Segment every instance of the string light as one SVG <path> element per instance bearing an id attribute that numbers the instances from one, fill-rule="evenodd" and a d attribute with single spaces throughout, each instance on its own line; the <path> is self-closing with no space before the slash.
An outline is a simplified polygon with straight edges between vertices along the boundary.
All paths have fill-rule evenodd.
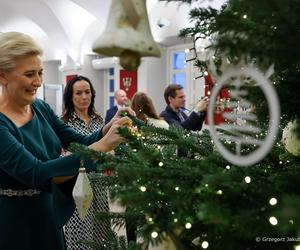
<path id="1" fill-rule="evenodd" d="M 209 245 L 210 244 L 206 241 L 203 241 L 201 245 L 201 246 L 203 249 L 207 249 Z"/>
<path id="2" fill-rule="evenodd" d="M 175 190 L 178 191 L 179 191 L 179 187 L 175 187 Z"/>
<path id="3" fill-rule="evenodd" d="M 269 218 L 269 220 L 270 224 L 275 225 L 279 224 L 278 223 L 278 221 L 276 217 L 273 216 Z"/>
<path id="4" fill-rule="evenodd" d="M 273 206 L 277 204 L 277 199 L 275 198 L 271 198 L 269 202 L 271 206 L 272 205 Z"/>
<path id="5" fill-rule="evenodd" d="M 179 222 L 178 221 L 177 217 L 176 219 L 175 217 L 173 221 L 175 222 L 173 223 L 175 223 Z"/>
<path id="6" fill-rule="evenodd" d="M 146 187 L 145 186 L 141 186 L 140 189 L 143 193 L 144 192 L 146 191 Z"/>
<path id="7" fill-rule="evenodd" d="M 247 19 L 247 15 L 246 14 L 242 16 L 244 17 L 242 18 Z"/>
<path id="8" fill-rule="evenodd" d="M 294 248 L 296 249 L 294 250 L 300 250 L 300 245 L 296 245 Z"/>
<path id="9" fill-rule="evenodd" d="M 192 226 L 192 224 L 188 222 L 188 223 L 185 224 L 185 227 L 186 229 L 190 229 Z"/>
<path id="10" fill-rule="evenodd" d="M 248 183 L 252 182 L 251 181 L 251 178 L 248 176 L 245 177 L 245 182 Z"/>
<path id="11" fill-rule="evenodd" d="M 158 233 L 155 231 L 154 230 L 151 234 L 152 239 L 153 238 L 157 238 L 158 237 Z"/>
<path id="12" fill-rule="evenodd" d="M 158 166 L 159 165 L 161 167 L 164 165 L 163 162 L 159 162 Z"/>

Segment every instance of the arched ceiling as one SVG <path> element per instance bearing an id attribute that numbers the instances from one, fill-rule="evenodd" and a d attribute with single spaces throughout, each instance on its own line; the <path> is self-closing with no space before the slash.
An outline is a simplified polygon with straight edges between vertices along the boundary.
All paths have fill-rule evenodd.
<path id="1" fill-rule="evenodd" d="M 0 32 L 14 31 L 18 31 L 26 33 L 36 38 L 45 51 L 44 60 L 66 60 L 67 56 L 75 61 L 79 60 L 82 54 L 92 53 L 91 46 L 94 41 L 104 31 L 108 16 L 111 3 L 111 0 L 0 0 Z M 180 29 L 189 25 L 188 16 L 191 5 L 174 2 L 167 3 L 156 0 L 147 0 L 147 7 L 150 25 L 155 41 L 166 45 L 178 42 L 176 37 Z M 169 25 L 160 28 L 157 24 L 161 18 L 169 20 Z M 213 0 L 217 2 L 225 2 L 220 0 Z"/>

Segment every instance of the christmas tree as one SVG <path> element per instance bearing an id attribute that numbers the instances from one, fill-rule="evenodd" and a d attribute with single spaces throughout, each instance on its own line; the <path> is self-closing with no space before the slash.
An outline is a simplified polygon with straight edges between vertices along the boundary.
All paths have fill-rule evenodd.
<path id="1" fill-rule="evenodd" d="M 99 214 L 99 219 L 110 218 L 119 223 L 126 217 L 136 225 L 138 233 L 146 243 L 150 241 L 152 245 L 161 244 L 159 249 L 214 249 L 218 250 L 265 249 L 300 249 L 300 216 L 298 212 L 300 205 L 300 190 L 297 185 L 300 181 L 299 124 L 300 115 L 299 110 L 300 49 L 298 45 L 300 38 L 300 0 L 252 0 L 230 0 L 219 10 L 208 8 L 197 8 L 191 11 L 190 18 L 195 26 L 181 31 L 180 36 L 193 38 L 195 42 L 199 39 L 209 39 L 211 44 L 204 49 L 213 51 L 213 60 L 195 60 L 195 64 L 199 67 L 199 72 L 205 74 L 213 62 L 217 66 L 216 74 L 222 75 L 226 70 L 221 62 L 228 61 L 232 65 L 238 65 L 242 61 L 256 66 L 264 72 L 273 64 L 274 70 L 271 79 L 279 97 L 281 108 L 281 118 L 277 140 L 268 154 L 260 161 L 252 166 L 244 167 L 228 162 L 218 151 L 208 130 L 200 134 L 186 131 L 173 125 L 169 130 L 150 127 L 133 118 L 136 129 L 121 128 L 120 133 L 127 138 L 127 144 L 119 147 L 114 156 L 92 151 L 75 144 L 72 150 L 80 151 L 83 156 L 90 158 L 99 163 L 99 171 L 112 171 L 113 175 L 103 178 L 111 188 L 111 195 L 126 206 L 126 214 Z M 263 131 L 267 130 L 262 117 L 268 117 L 267 101 L 256 87 L 248 91 L 251 103 L 255 103 L 257 118 Z M 185 148 L 188 153 L 183 157 L 178 157 L 177 147 Z M 95 186 L 98 180 L 103 177 L 99 174 L 95 174 L 92 181 Z M 242 149 L 245 154 L 250 150 L 256 149 L 254 144 Z M 234 150 L 234 145 L 227 143 L 226 148 Z M 123 249 L 120 245 L 114 249 Z"/>

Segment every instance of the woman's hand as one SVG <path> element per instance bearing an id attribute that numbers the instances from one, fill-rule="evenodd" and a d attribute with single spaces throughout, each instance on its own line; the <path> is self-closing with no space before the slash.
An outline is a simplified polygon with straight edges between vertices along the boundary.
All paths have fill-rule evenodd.
<path id="1" fill-rule="evenodd" d="M 89 148 L 99 151 L 105 152 L 109 152 L 115 148 L 121 143 L 125 141 L 125 139 L 118 134 L 118 128 L 124 126 L 132 126 L 132 121 L 129 117 L 125 116 L 113 122 L 109 129 L 103 138 L 97 142 L 90 145 Z"/>
<path id="2" fill-rule="evenodd" d="M 136 116 L 135 112 L 130 108 L 129 107 L 126 107 L 118 109 L 117 113 L 115 115 L 111 120 L 111 121 L 104 126 L 102 130 L 103 137 L 105 134 L 106 136 L 106 134 L 109 130 L 113 123 L 117 122 L 121 117 L 122 119 L 121 115 L 122 113 L 126 113 L 132 116 Z"/>

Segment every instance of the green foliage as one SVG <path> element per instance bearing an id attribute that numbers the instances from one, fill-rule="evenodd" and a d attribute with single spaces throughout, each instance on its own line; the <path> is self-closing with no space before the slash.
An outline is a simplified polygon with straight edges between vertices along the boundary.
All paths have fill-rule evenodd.
<path id="1" fill-rule="evenodd" d="M 98 178 L 103 178 L 112 187 L 111 192 L 112 196 L 126 206 L 126 212 L 122 214 L 99 214 L 99 219 L 110 218 L 121 225 L 124 221 L 124 217 L 138 225 L 138 232 L 147 241 L 157 243 L 163 240 L 165 234 L 171 235 L 178 249 L 200 249 L 191 242 L 198 237 L 202 241 L 208 241 L 211 249 L 292 249 L 296 242 L 272 243 L 266 241 L 256 242 L 256 237 L 274 238 L 283 237 L 298 237 L 300 227 L 296 204 L 300 203 L 298 186 L 300 173 L 300 160 L 287 154 L 279 142 L 274 147 L 271 153 L 257 165 L 247 168 L 234 166 L 225 161 L 215 149 L 208 132 L 204 131 L 201 135 L 194 133 L 187 132 L 178 127 L 172 127 L 168 130 L 145 126 L 142 126 L 136 135 L 126 128 L 122 128 L 120 132 L 124 137 L 129 138 L 128 142 L 117 149 L 114 157 L 89 150 L 85 146 L 73 145 L 72 149 L 79 151 L 83 156 L 99 160 L 99 171 L 112 170 L 114 175 L 104 177 L 97 174 L 91 179 L 95 186 Z M 188 152 L 189 157 L 177 157 L 177 148 L 183 146 Z M 276 226 L 270 225 L 269 220 L 270 216 L 275 216 L 279 222 Z M 273 197 L 277 199 L 278 204 L 274 206 L 269 205 L 269 200 Z M 157 232 L 159 236 L 155 239 L 151 238 L 151 232 Z M 251 183 L 244 182 L 247 176 L 251 178 Z M 192 227 L 187 230 L 186 223 L 191 223 Z"/>
<path id="2" fill-rule="evenodd" d="M 298 45 L 300 38 L 300 0 L 255 0 L 251 1 L 245 0 L 230 0 L 220 10 L 200 8 L 191 10 L 190 15 L 190 20 L 195 22 L 194 27 L 184 29 L 178 34 L 182 37 L 207 38 L 213 43 L 207 48 L 215 50 L 215 63 L 219 70 L 219 74 L 221 74 L 220 67 L 223 61 L 228 60 L 232 63 L 237 63 L 243 60 L 250 63 L 254 63 L 259 66 L 262 70 L 266 70 L 270 65 L 274 65 L 275 73 L 272 78 L 278 93 L 281 105 L 281 109 L 286 121 L 290 121 L 296 118 L 300 119 L 300 114 L 299 110 L 300 100 L 298 96 L 300 92 L 300 48 Z M 202 71 L 207 69 L 207 62 L 196 62 Z M 252 94 L 253 103 L 261 103 L 261 97 Z M 262 112 L 261 117 L 266 116 Z"/>
<path id="3" fill-rule="evenodd" d="M 120 225 L 125 218 L 138 224 L 138 231 L 146 241 L 157 243 L 163 240 L 166 235 L 170 236 L 178 249 L 201 249 L 201 243 L 206 240 L 209 244 L 209 249 L 222 250 L 260 249 L 291 250 L 300 243 L 291 239 L 300 237 L 300 220 L 299 216 L 300 196 L 299 184 L 300 180 L 300 158 L 287 154 L 279 139 L 266 158 L 254 166 L 246 168 L 235 166 L 227 162 L 215 149 L 207 130 L 203 134 L 189 133 L 177 127 L 172 127 L 168 130 L 149 127 L 134 119 L 134 123 L 138 126 L 138 131 L 133 132 L 126 128 L 120 128 L 120 134 L 129 140 L 118 148 L 115 156 L 95 152 L 78 145 L 73 145 L 73 150 L 78 151 L 85 157 L 91 158 L 99 164 L 98 168 L 99 172 L 109 170 L 113 171 L 113 175 L 104 177 L 98 174 L 94 174 L 93 183 L 97 186 L 97 179 L 103 178 L 111 188 L 111 195 L 127 207 L 125 214 L 98 215 L 113 219 Z M 196 39 L 208 37 L 213 41 L 210 48 L 215 50 L 215 62 L 219 69 L 224 59 L 236 63 L 242 59 L 250 63 L 254 63 L 264 70 L 273 64 L 275 72 L 272 78 L 280 98 L 282 113 L 282 127 L 291 120 L 300 117 L 299 109 L 300 103 L 299 93 L 300 65 L 300 0 L 229 0 L 227 5 L 220 10 L 199 8 L 191 11 L 190 18 L 194 23 L 194 27 L 181 30 L 180 37 L 190 36 Z M 251 94 L 251 102 L 256 104 L 259 110 L 264 110 L 265 104 L 261 94 L 254 89 Z M 177 148 L 184 148 L 188 154 L 184 157 L 178 157 Z M 207 66 L 207 62 L 195 61 L 203 71 Z M 269 221 L 271 217 L 276 217 L 279 223 L 273 226 Z M 270 205 L 270 198 L 276 198 L 278 204 Z M 158 237 L 154 239 L 150 235 L 157 231 Z"/>
<path id="4" fill-rule="evenodd" d="M 124 236 L 120 236 L 120 238 L 113 230 L 109 230 L 108 238 L 102 240 L 104 241 L 101 244 L 90 241 L 84 240 L 80 240 L 81 244 L 95 250 L 141 250 L 140 246 L 132 242 L 128 244 L 127 243 L 126 239 Z"/>

